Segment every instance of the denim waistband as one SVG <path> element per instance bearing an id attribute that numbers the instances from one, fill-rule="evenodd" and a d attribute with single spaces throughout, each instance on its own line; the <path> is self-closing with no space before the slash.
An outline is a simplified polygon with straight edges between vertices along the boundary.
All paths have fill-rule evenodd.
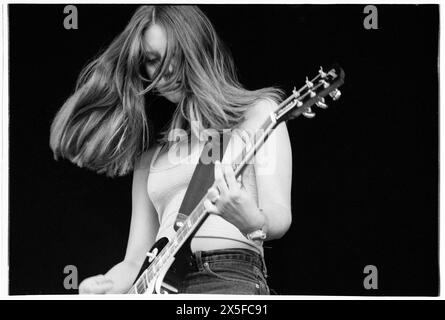
<path id="1" fill-rule="evenodd" d="M 232 260 L 243 261 L 248 262 L 255 266 L 264 273 L 264 276 L 267 277 L 267 270 L 265 262 L 264 257 L 258 253 L 252 250 L 239 248 L 240 249 L 233 248 L 229 249 L 225 249 L 202 251 L 196 251 L 193 255 L 193 263 L 198 269 L 202 268 L 202 265 L 207 262 L 210 263 L 215 261 Z"/>

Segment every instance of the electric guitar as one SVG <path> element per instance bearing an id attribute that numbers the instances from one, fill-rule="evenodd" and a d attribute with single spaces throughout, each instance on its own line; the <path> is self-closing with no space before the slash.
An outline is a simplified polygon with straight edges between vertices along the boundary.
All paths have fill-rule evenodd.
<path id="1" fill-rule="evenodd" d="M 261 135 L 255 139 L 254 144 L 248 150 L 244 149 L 237 157 L 233 168 L 236 179 L 240 176 L 246 165 L 261 147 L 275 128 L 281 123 L 301 116 L 312 118 L 316 115 L 312 107 L 316 106 L 326 110 L 325 96 L 329 96 L 335 101 L 340 97 L 341 93 L 338 89 L 344 82 L 345 72 L 339 67 L 335 67 L 326 72 L 321 67 L 317 75 L 310 81 L 307 77 L 303 87 L 298 90 L 294 89 L 291 95 L 281 103 L 278 107 L 264 122 L 260 128 Z M 128 293 L 133 294 L 145 294 L 178 293 L 177 285 L 182 276 L 180 271 L 186 269 L 180 265 L 172 268 L 175 259 L 182 246 L 190 240 L 190 236 L 196 231 L 209 214 L 205 209 L 203 204 L 206 197 L 204 197 L 186 219 L 179 224 L 175 235 L 172 239 L 162 238 L 157 241 L 149 251 L 137 278 Z"/>

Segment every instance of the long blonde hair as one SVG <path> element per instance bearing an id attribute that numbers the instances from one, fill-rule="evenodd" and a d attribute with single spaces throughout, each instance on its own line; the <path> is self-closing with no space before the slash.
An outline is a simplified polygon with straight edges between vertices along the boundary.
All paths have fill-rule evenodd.
<path id="1" fill-rule="evenodd" d="M 219 38 L 211 23 L 202 11 L 197 6 L 184 6 L 164 5 L 162 6 L 143 6 L 139 7 L 124 30 L 99 57 L 95 59 L 82 70 L 76 85 L 75 91 L 57 113 L 51 127 L 50 143 L 55 159 L 61 157 L 66 158 L 78 165 L 109 176 L 124 175 L 131 171 L 137 158 L 150 147 L 148 142 L 151 134 L 148 129 L 147 118 L 151 111 L 149 105 L 146 114 L 144 95 L 150 92 L 164 93 L 181 92 L 181 98 L 166 131 L 161 133 L 159 142 L 170 146 L 169 133 L 174 129 L 184 129 L 189 134 L 196 134 L 190 124 L 194 121 L 198 122 L 203 129 L 214 129 L 218 131 L 238 126 L 244 119 L 244 112 L 260 99 L 269 98 L 279 102 L 282 98 L 283 92 L 276 88 L 265 88 L 253 91 L 247 90 L 239 83 L 231 54 Z M 143 37 L 146 30 L 155 23 L 163 27 L 167 35 L 167 46 L 166 53 L 152 79 L 148 78 L 143 66 L 147 58 Z M 174 56 L 176 65 L 171 72 L 166 72 Z M 158 82 L 163 78 L 168 78 L 162 86 Z"/>

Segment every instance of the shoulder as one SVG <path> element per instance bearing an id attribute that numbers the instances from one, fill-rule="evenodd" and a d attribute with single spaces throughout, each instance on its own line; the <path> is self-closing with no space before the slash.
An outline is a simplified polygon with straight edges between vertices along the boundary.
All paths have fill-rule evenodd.
<path id="1" fill-rule="evenodd" d="M 278 106 L 277 102 L 269 98 L 263 98 L 258 100 L 245 111 L 243 124 L 242 122 L 241 127 L 247 129 L 251 129 L 255 130 L 264 122 L 271 113 L 277 110 Z"/>
<path id="2" fill-rule="evenodd" d="M 278 106 L 277 102 L 272 99 L 268 98 L 262 98 L 255 103 L 250 107 L 247 109 L 246 114 L 246 118 L 250 118 L 249 119 L 262 117 L 263 118 L 271 113 L 276 110 L 277 110 Z"/>

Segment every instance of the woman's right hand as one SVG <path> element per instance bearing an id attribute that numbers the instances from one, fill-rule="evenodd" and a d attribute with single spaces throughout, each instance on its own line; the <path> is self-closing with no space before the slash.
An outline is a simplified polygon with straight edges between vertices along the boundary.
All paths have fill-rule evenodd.
<path id="1" fill-rule="evenodd" d="M 110 292 L 113 288 L 114 284 L 112 280 L 108 278 L 103 275 L 95 275 L 97 276 L 89 277 L 82 281 L 79 287 L 79 294 L 105 294 Z"/>

